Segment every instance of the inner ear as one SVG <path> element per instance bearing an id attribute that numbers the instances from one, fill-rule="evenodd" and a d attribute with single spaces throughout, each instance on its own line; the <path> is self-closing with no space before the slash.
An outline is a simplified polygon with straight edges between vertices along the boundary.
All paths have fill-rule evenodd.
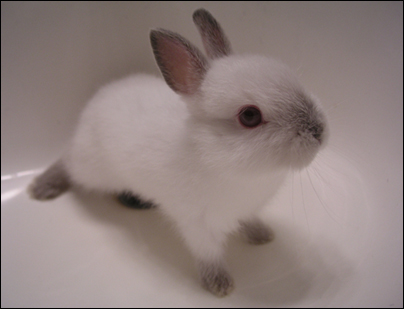
<path id="1" fill-rule="evenodd" d="M 198 90 L 206 73 L 207 67 L 207 61 L 198 49 L 187 40 L 181 36 L 173 32 L 165 30 L 153 30 L 150 34 L 151 42 L 157 63 L 168 85 L 177 93 L 189 95 L 195 94 Z"/>

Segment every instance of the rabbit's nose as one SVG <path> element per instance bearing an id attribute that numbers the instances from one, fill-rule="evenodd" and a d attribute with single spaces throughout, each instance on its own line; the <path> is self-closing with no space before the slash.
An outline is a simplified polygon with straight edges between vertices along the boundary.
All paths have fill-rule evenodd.
<path id="1" fill-rule="evenodd" d="M 317 139 L 321 144 L 322 140 L 322 139 L 324 128 L 322 124 L 314 124 L 308 128 L 308 130 L 312 135 L 315 139 Z"/>

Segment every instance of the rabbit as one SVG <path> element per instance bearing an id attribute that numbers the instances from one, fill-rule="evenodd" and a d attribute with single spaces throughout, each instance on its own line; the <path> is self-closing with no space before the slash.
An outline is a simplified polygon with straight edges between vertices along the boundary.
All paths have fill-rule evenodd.
<path id="1" fill-rule="evenodd" d="M 238 55 L 233 53 L 232 48 L 220 25 L 206 9 L 197 9 L 193 15 L 193 20 L 201 36 L 207 57 L 189 41 L 177 33 L 158 28 L 149 32 L 154 57 L 164 79 L 146 74 L 136 74 L 111 83 L 98 91 L 83 111 L 74 135 L 62 157 L 29 185 L 29 192 L 34 199 L 43 200 L 55 198 L 73 186 L 114 194 L 130 192 L 141 200 L 154 205 L 171 220 L 195 259 L 203 288 L 220 297 L 229 294 L 234 288 L 234 281 L 227 268 L 224 258 L 225 243 L 228 235 L 239 230 L 251 244 L 263 244 L 273 240 L 273 232 L 259 217 L 259 212 L 276 193 L 291 171 L 299 170 L 309 165 L 326 143 L 329 134 L 326 116 L 318 100 L 304 90 L 291 70 L 279 61 L 260 55 Z"/>

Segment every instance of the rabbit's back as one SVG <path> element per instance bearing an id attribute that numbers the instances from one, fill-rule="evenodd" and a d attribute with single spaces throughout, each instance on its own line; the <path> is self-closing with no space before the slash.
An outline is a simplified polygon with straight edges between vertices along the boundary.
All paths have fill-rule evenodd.
<path id="1" fill-rule="evenodd" d="M 152 171 L 161 169 L 169 158 L 170 150 L 176 144 L 182 128 L 188 115 L 185 105 L 177 95 L 161 79 L 151 75 L 137 74 L 112 83 L 102 88 L 87 105 L 81 116 L 77 129 L 71 142 L 71 147 L 66 155 L 65 162 L 74 181 L 88 188 L 90 184 L 95 189 L 110 191 L 126 189 L 133 179 L 130 170 L 141 173 L 142 169 L 148 176 Z"/>

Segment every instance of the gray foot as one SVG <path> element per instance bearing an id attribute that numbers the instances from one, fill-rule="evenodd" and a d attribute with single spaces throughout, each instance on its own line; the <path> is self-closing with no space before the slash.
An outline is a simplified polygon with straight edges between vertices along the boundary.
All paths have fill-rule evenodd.
<path id="1" fill-rule="evenodd" d="M 199 265 L 199 269 L 203 287 L 212 293 L 219 297 L 223 297 L 231 293 L 234 288 L 234 282 L 230 274 L 226 271 L 224 267 L 216 264 L 212 263 L 201 262 Z"/>

